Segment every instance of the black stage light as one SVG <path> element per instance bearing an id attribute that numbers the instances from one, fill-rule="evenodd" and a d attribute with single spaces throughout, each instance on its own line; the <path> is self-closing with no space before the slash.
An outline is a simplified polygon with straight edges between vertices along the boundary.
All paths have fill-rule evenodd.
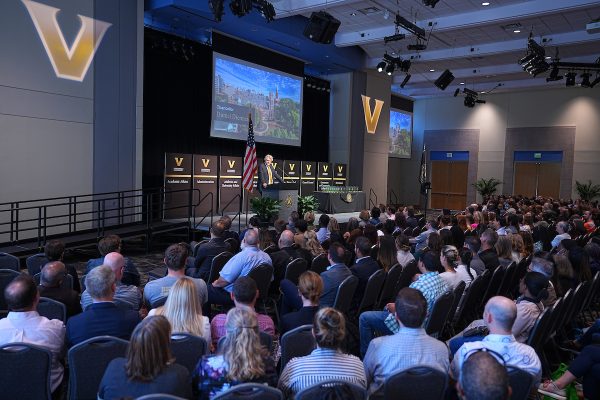
<path id="1" fill-rule="evenodd" d="M 377 70 L 378 72 L 382 72 L 386 67 L 386 63 L 385 61 L 381 61 L 377 66 Z"/>
<path id="2" fill-rule="evenodd" d="M 385 70 L 387 74 L 391 76 L 395 70 L 395 68 L 394 64 L 389 64 L 386 68 Z"/>
<path id="3" fill-rule="evenodd" d="M 526 57 L 521 58 L 518 62 L 519 65 L 525 65 L 529 64 L 532 60 L 536 58 L 536 56 L 534 53 L 530 53 L 525 56 Z"/>
<path id="4" fill-rule="evenodd" d="M 432 8 L 435 8 L 435 5 L 441 0 L 423 0 L 423 4 Z"/>
<path id="5" fill-rule="evenodd" d="M 476 98 L 478 97 L 478 93 L 477 92 L 467 88 L 464 88 L 463 91 L 466 95 Z"/>
<path id="6" fill-rule="evenodd" d="M 404 79 L 400 85 L 401 88 L 404 88 L 406 84 L 407 84 L 411 77 L 411 74 L 407 74 Z"/>
<path id="7" fill-rule="evenodd" d="M 446 69 L 434 83 L 435 86 L 442 90 L 445 90 L 450 83 L 455 79 L 453 74 L 447 69 Z"/>
<path id="8" fill-rule="evenodd" d="M 473 108 L 475 105 L 475 100 L 472 96 L 468 95 L 464 100 L 464 106 L 468 107 L 469 108 Z"/>
<path id="9" fill-rule="evenodd" d="M 590 83 L 590 88 L 592 88 L 599 83 L 600 83 L 600 74 L 598 75 L 597 75 L 594 81 Z"/>
<path id="10" fill-rule="evenodd" d="M 384 39 L 384 43 L 386 44 L 389 42 L 399 41 L 404 39 L 405 38 L 405 34 L 397 33 L 396 34 L 389 36 L 385 36 Z"/>
<path id="11" fill-rule="evenodd" d="M 426 44 L 422 43 L 419 43 L 415 44 L 410 44 L 407 46 L 408 50 L 415 51 L 421 51 L 426 50 L 427 46 Z"/>
<path id="12" fill-rule="evenodd" d="M 401 27 L 405 29 L 419 38 L 424 40 L 426 36 L 425 30 L 422 28 L 409 21 L 405 18 L 397 14 L 395 20 L 395 25 Z"/>
<path id="13" fill-rule="evenodd" d="M 561 80 L 564 78 L 561 74 L 559 77 L 559 70 L 557 66 L 554 66 L 551 71 L 549 76 L 546 79 L 547 82 L 549 82 Z"/>
<path id="14" fill-rule="evenodd" d="M 224 0 L 209 0 L 209 7 L 211 10 L 216 21 L 220 22 L 224 13 Z"/>
<path id="15" fill-rule="evenodd" d="M 408 60 L 403 60 L 399 63 L 399 67 L 401 71 L 406 72 L 410 69 L 411 63 L 411 61 L 407 59 Z"/>
<path id="16" fill-rule="evenodd" d="M 480 104 L 486 104 L 486 101 L 484 100 L 478 99 L 474 101 L 477 103 Z"/>
<path id="17" fill-rule="evenodd" d="M 591 86 L 590 79 L 591 74 L 587 72 L 580 75 L 582 79 L 581 83 L 581 87 L 585 87 L 589 88 Z"/>
<path id="18" fill-rule="evenodd" d="M 457 97 L 460 92 L 460 88 L 457 88 L 455 91 L 453 96 L 456 97 Z"/>
<path id="19" fill-rule="evenodd" d="M 567 87 L 571 87 L 575 85 L 575 79 L 577 74 L 573 72 L 570 72 L 566 74 L 566 80 L 565 84 Z"/>

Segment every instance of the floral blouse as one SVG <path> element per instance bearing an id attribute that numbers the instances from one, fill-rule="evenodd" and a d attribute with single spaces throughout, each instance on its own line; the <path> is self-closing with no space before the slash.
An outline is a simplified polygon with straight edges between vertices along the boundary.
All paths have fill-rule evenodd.
<path id="1" fill-rule="evenodd" d="M 270 357 L 265 358 L 265 375 L 251 381 L 243 382 L 230 380 L 227 376 L 228 370 L 228 366 L 222 355 L 209 355 L 202 358 L 197 365 L 193 374 L 193 386 L 195 397 L 199 400 L 206 400 L 211 399 L 234 386 L 241 383 L 264 383 L 273 387 L 277 387 L 277 375 L 273 361 Z"/>

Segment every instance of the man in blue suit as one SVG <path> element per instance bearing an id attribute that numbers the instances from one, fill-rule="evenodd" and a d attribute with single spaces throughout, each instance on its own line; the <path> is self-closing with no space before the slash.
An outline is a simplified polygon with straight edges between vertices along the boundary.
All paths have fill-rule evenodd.
<path id="1" fill-rule="evenodd" d="M 359 280 L 359 282 L 353 298 L 353 309 L 358 308 L 363 297 L 367 283 L 371 275 L 380 269 L 378 262 L 370 256 L 371 248 L 371 243 L 366 237 L 363 236 L 356 238 L 355 245 L 356 263 L 349 269 Z"/>
<path id="2" fill-rule="evenodd" d="M 344 264 L 345 258 L 345 250 L 343 246 L 338 243 L 331 243 L 328 253 L 328 258 L 330 265 L 327 270 L 321 273 L 321 277 L 323 281 L 323 291 L 319 303 L 321 307 L 329 307 L 333 306 L 337 293 L 337 291 L 341 283 L 352 274 L 349 268 Z"/>
<path id="3" fill-rule="evenodd" d="M 93 337 L 104 335 L 109 335 L 129 340 L 131 333 L 140 320 L 140 316 L 137 311 L 129 310 L 117 307 L 113 300 L 116 288 L 116 275 L 110 267 L 103 265 L 92 270 L 86 275 L 86 288 L 94 301 L 84 312 L 69 319 L 67 325 L 67 345 L 70 347 Z"/>

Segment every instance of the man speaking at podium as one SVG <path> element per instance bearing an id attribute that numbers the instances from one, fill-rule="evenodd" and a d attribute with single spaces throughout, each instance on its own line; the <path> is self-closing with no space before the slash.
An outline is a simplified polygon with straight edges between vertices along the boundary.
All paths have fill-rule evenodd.
<path id="1" fill-rule="evenodd" d="M 264 163 L 259 165 L 259 169 L 258 180 L 257 184 L 259 192 L 262 194 L 264 189 L 266 189 L 273 185 L 276 179 L 279 183 L 283 183 L 283 179 L 281 177 L 276 171 L 272 163 L 273 159 L 272 155 L 268 154 L 264 157 Z"/>

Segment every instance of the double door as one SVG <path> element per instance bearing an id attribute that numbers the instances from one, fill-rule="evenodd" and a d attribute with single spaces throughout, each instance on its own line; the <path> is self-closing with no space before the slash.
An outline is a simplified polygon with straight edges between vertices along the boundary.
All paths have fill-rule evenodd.
<path id="1" fill-rule="evenodd" d="M 529 197 L 541 196 L 546 197 L 559 198 L 560 188 L 560 184 L 561 162 L 533 162 L 519 161 L 514 163 L 514 186 L 513 193 Z"/>
<path id="2" fill-rule="evenodd" d="M 434 160 L 432 155 L 431 168 L 431 208 L 437 209 L 441 209 L 445 208 L 453 210 L 460 210 L 466 208 L 467 193 L 468 161 L 454 161 Z"/>

